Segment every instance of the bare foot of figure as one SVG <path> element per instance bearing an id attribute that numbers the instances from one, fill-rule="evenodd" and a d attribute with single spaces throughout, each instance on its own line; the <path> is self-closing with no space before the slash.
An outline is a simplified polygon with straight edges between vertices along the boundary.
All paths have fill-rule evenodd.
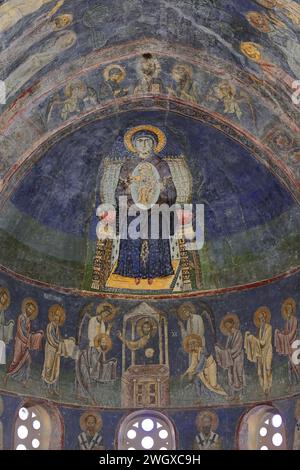
<path id="1" fill-rule="evenodd" d="M 153 284 L 153 279 L 148 279 L 148 284 L 151 285 Z"/>
<path id="2" fill-rule="evenodd" d="M 135 284 L 138 285 L 140 284 L 141 280 L 139 278 L 135 278 Z"/>

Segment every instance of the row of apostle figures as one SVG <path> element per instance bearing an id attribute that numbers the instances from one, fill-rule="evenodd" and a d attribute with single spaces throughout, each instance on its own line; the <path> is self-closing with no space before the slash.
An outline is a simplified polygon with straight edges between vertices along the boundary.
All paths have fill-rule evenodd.
<path id="1" fill-rule="evenodd" d="M 214 343 L 213 348 L 208 347 L 207 341 L 208 335 L 202 335 L 203 326 L 199 318 L 194 325 L 194 330 L 191 329 L 195 313 L 190 303 L 182 307 L 190 313 L 186 331 L 180 321 L 180 325 L 183 338 L 183 348 L 190 356 L 189 366 L 182 377 L 187 377 L 195 385 L 199 396 L 202 397 L 206 395 L 210 398 L 215 395 L 226 396 L 230 400 L 239 400 L 245 389 L 246 384 L 244 362 L 246 356 L 249 362 L 256 364 L 258 377 L 261 388 L 266 397 L 270 396 L 273 376 L 272 368 L 273 352 L 273 338 L 270 309 L 264 306 L 256 310 L 253 320 L 258 330 L 257 335 L 246 331 L 244 337 L 241 331 L 239 317 L 232 312 L 223 317 L 220 324 L 220 331 L 227 339 L 225 344 Z M 288 357 L 288 376 L 290 388 L 300 382 L 300 366 L 294 359 L 295 346 L 299 338 L 298 323 L 296 316 L 296 303 L 294 299 L 288 298 L 283 302 L 281 312 L 285 323 L 283 330 L 275 329 L 274 336 L 274 344 L 276 352 L 280 355 Z M 227 371 L 228 383 L 228 395 L 218 382 L 218 366 Z M 197 327 L 199 332 L 195 334 Z"/>
<path id="2" fill-rule="evenodd" d="M 44 349 L 44 360 L 41 377 L 50 395 L 58 396 L 61 358 L 71 358 L 75 360 L 75 389 L 78 399 L 87 399 L 97 405 L 100 394 L 98 389 L 102 384 L 114 382 L 117 378 L 118 360 L 110 355 L 115 340 L 122 348 L 122 362 L 121 366 L 123 382 L 143 379 L 146 374 L 157 376 L 162 372 L 162 380 L 169 380 L 169 344 L 168 319 L 170 318 L 146 302 L 141 303 L 122 316 L 123 331 L 113 331 L 113 325 L 118 309 L 108 302 L 103 302 L 95 308 L 93 304 L 88 304 L 82 309 L 79 320 L 78 337 L 62 337 L 61 328 L 66 321 L 65 309 L 59 304 L 52 305 L 47 312 L 49 321 L 45 331 L 32 329 L 32 323 L 37 318 L 39 310 L 37 302 L 32 298 L 25 298 L 22 303 L 21 314 L 17 317 L 13 356 L 4 379 L 6 385 L 10 377 L 27 387 L 32 365 L 31 351 Z M 273 336 L 271 321 L 271 313 L 268 307 L 261 307 L 255 311 L 253 320 L 257 330 L 256 334 L 247 331 L 242 334 L 238 316 L 233 313 L 225 314 L 220 323 L 220 331 L 226 338 L 225 342 L 218 342 L 214 315 L 210 307 L 204 302 L 198 301 L 196 306 L 191 302 L 185 302 L 177 308 L 178 327 L 181 334 L 182 349 L 188 365 L 181 377 L 194 385 L 199 397 L 221 397 L 238 400 L 245 389 L 245 371 L 244 367 L 245 355 L 249 362 L 256 364 L 259 382 L 266 397 L 270 394 L 272 385 L 272 371 L 273 347 L 279 355 L 287 357 L 289 385 L 292 386 L 300 382 L 300 368 L 293 359 L 293 346 L 298 337 L 298 321 L 296 315 L 296 301 L 290 297 L 283 302 L 281 310 L 285 326 L 281 329 L 276 329 Z M 14 320 L 5 321 L 5 312 L 11 303 L 8 288 L 2 287 L 0 291 L 0 357 L 6 356 L 6 348 L 13 336 Z M 227 386 L 225 390 L 218 380 L 218 367 L 227 371 Z M 125 393 L 131 394 L 129 387 Z"/>

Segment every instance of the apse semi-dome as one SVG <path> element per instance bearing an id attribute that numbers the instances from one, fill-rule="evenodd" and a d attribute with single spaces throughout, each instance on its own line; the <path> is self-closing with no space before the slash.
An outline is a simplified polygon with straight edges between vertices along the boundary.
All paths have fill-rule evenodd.
<path id="1" fill-rule="evenodd" d="M 67 129 L 57 142 L 47 141 L 25 161 L 24 175 L 4 203 L 1 213 L 1 259 L 4 266 L 11 271 L 30 279 L 54 286 L 94 292 L 143 294 L 146 289 L 150 295 L 195 292 L 234 287 L 274 278 L 296 268 L 298 264 L 299 209 L 297 202 L 291 193 L 262 160 L 263 149 L 258 146 L 249 150 L 254 144 L 234 130 L 236 140 L 217 129 L 220 124 L 217 120 L 210 126 L 195 117 L 161 110 L 143 111 L 136 109 L 80 126 L 75 130 Z M 172 244 L 172 261 L 175 267 L 173 275 L 150 286 L 130 284 L 130 279 L 122 280 L 114 273 L 119 254 L 113 252 L 102 268 L 108 271 L 102 284 L 93 284 L 93 273 L 97 248 L 97 209 L 100 204 L 115 202 L 122 164 L 134 157 L 123 142 L 126 132 L 141 124 L 157 126 L 166 138 L 165 146 L 157 157 L 170 168 L 177 195 L 173 202 L 204 204 L 204 247 L 196 253 L 192 250 L 187 256 L 189 282 L 184 286 L 182 282 L 182 256 L 176 243 Z"/>
<path id="2" fill-rule="evenodd" d="M 300 5 L 295 1 L 244 0 L 184 1 L 99 1 L 9 0 L 0 5 L 0 240 L 0 449 L 162 450 L 247 449 L 299 449 L 300 370 L 298 362 L 299 318 L 300 156 L 298 87 Z M 157 203 L 174 208 L 168 237 L 130 239 L 120 236 L 124 227 L 120 197 L 126 196 L 126 211 L 136 204 L 149 222 L 149 210 Z M 186 233 L 177 231 L 176 220 L 191 230 L 198 226 L 201 244 L 191 244 Z"/>

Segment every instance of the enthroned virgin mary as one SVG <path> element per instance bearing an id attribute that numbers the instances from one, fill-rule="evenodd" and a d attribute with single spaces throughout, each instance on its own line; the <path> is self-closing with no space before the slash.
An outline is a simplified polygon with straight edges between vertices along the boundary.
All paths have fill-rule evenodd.
<path id="1" fill-rule="evenodd" d="M 141 214 L 147 215 L 146 219 L 148 220 L 147 229 L 148 237 L 143 236 L 135 240 L 128 234 L 127 240 L 121 237 L 117 265 L 114 273 L 125 277 L 134 278 L 137 286 L 142 279 L 147 279 L 150 286 L 154 279 L 174 274 L 171 259 L 170 240 L 162 236 L 162 226 L 159 227 L 159 236 L 156 240 L 151 238 L 151 208 L 155 205 L 165 204 L 170 207 L 176 202 L 177 193 L 168 163 L 158 155 L 166 145 L 166 135 L 159 129 L 151 125 L 140 125 L 129 130 L 125 135 L 124 142 L 132 157 L 122 164 L 115 194 L 116 207 L 118 211 L 121 196 L 127 196 L 127 211 L 134 205 L 138 207 Z M 135 217 L 136 216 L 128 216 L 128 228 Z"/>

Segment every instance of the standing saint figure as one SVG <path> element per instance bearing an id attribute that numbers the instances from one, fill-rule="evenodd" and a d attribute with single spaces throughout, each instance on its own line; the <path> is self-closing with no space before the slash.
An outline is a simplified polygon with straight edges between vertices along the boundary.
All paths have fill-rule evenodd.
<path id="1" fill-rule="evenodd" d="M 220 325 L 220 329 L 224 336 L 228 336 L 225 347 L 216 346 L 216 357 L 217 363 L 224 369 L 228 371 L 229 398 L 232 400 L 239 400 L 245 385 L 244 362 L 243 337 L 240 328 L 240 322 L 237 315 L 229 313 L 223 317 Z"/>
<path id="2" fill-rule="evenodd" d="M 172 78 L 174 82 L 174 86 L 168 88 L 168 93 L 172 96 L 178 97 L 183 100 L 197 102 L 199 99 L 199 91 L 197 85 L 193 79 L 193 72 L 192 68 L 188 65 L 184 64 L 176 64 L 172 70 Z"/>
<path id="3" fill-rule="evenodd" d="M 142 279 L 147 279 L 150 286 L 156 278 L 174 275 L 171 259 L 170 238 L 164 236 L 164 218 L 159 218 L 159 232 L 157 238 L 152 237 L 151 231 L 153 223 L 155 209 L 151 210 L 154 205 L 159 206 L 163 204 L 170 207 L 176 202 L 177 193 L 168 163 L 158 155 L 166 145 L 166 136 L 160 129 L 151 125 L 140 125 L 129 130 L 125 135 L 124 141 L 127 148 L 132 155 L 121 167 L 118 183 L 115 194 L 117 208 L 120 212 L 120 197 L 126 197 L 128 216 L 127 227 L 125 227 L 127 238 L 123 235 L 120 240 L 119 255 L 116 268 L 114 274 L 135 279 L 137 286 Z M 137 215 L 130 215 L 130 208 L 137 208 L 140 213 L 140 236 L 134 238 L 128 229 L 132 223 L 136 222 Z M 151 186 L 146 195 L 143 188 L 151 182 Z M 170 237 L 173 233 L 174 226 L 171 222 Z M 120 230 L 125 229 L 121 226 Z"/>
<path id="4" fill-rule="evenodd" d="M 31 359 L 30 350 L 40 350 L 41 348 L 42 339 L 44 335 L 43 331 L 31 332 L 31 322 L 38 316 L 38 304 L 33 298 L 25 298 L 22 303 L 21 314 L 18 318 L 17 323 L 17 329 L 15 339 L 13 357 L 12 361 L 8 369 L 4 382 L 6 386 L 9 377 L 11 377 L 17 381 L 22 383 L 24 387 L 27 387 L 30 374 L 32 360 Z"/>
<path id="5" fill-rule="evenodd" d="M 79 434 L 78 439 L 77 449 L 80 450 L 95 450 L 93 451 L 105 450 L 102 433 L 100 431 L 102 430 L 103 424 L 101 416 L 97 413 L 92 411 L 86 411 L 80 418 L 80 425 L 82 432 Z"/>
<path id="6" fill-rule="evenodd" d="M 10 294 L 8 289 L 4 287 L 0 287 L 0 364 L 6 364 L 6 345 L 10 342 L 13 337 L 13 328 L 15 323 L 11 319 L 6 325 L 5 316 L 5 311 L 9 308 L 11 299 L 10 298 Z"/>
<path id="7" fill-rule="evenodd" d="M 294 363 L 292 359 L 293 352 L 296 350 L 292 348 L 294 342 L 298 339 L 298 321 L 296 317 L 296 303 L 293 298 L 289 298 L 284 301 L 282 305 L 281 312 L 282 316 L 285 321 L 285 328 L 281 331 L 276 328 L 274 338 L 276 352 L 280 354 L 288 357 L 288 377 L 290 386 L 297 384 L 300 380 L 300 366 Z"/>
<path id="8" fill-rule="evenodd" d="M 200 397 L 204 397 L 210 400 L 219 396 L 227 397 L 227 394 L 223 388 L 218 384 L 217 369 L 217 365 L 212 355 L 207 355 L 200 336 L 191 334 L 183 339 L 183 348 L 187 353 L 191 354 L 191 362 L 189 368 L 183 373 L 182 378 L 188 376 L 190 382 L 195 384 L 197 393 Z"/>
<path id="9" fill-rule="evenodd" d="M 106 66 L 103 72 L 103 76 L 105 81 L 100 87 L 99 94 L 99 100 L 103 102 L 108 99 L 115 98 L 122 98 L 128 94 L 128 88 L 124 88 L 123 83 L 126 77 L 126 72 L 124 68 L 119 64 L 111 64 Z"/>
<path id="10" fill-rule="evenodd" d="M 61 357 L 71 357 L 74 350 L 75 342 L 74 338 L 62 339 L 60 331 L 60 327 L 65 323 L 65 310 L 61 305 L 55 304 L 50 307 L 48 314 L 49 322 L 47 326 L 46 333 L 45 356 L 42 374 L 42 378 L 47 386 L 49 395 L 59 396 L 59 387 L 60 363 Z"/>
<path id="11" fill-rule="evenodd" d="M 244 346 L 246 351 L 247 358 L 251 362 L 257 363 L 257 371 L 260 384 L 266 397 L 268 397 L 270 393 L 272 385 L 272 358 L 273 354 L 272 339 L 272 327 L 270 324 L 271 314 L 270 309 L 264 306 L 257 309 L 254 315 L 254 323 L 258 330 L 258 336 L 253 336 L 248 330 L 245 334 Z"/>
<path id="12" fill-rule="evenodd" d="M 222 441 L 220 437 L 216 432 L 219 424 L 219 420 L 217 415 L 213 412 L 207 410 L 202 412 L 197 415 L 196 421 L 196 425 L 198 432 L 194 439 L 193 446 L 193 450 L 222 450 Z"/>

